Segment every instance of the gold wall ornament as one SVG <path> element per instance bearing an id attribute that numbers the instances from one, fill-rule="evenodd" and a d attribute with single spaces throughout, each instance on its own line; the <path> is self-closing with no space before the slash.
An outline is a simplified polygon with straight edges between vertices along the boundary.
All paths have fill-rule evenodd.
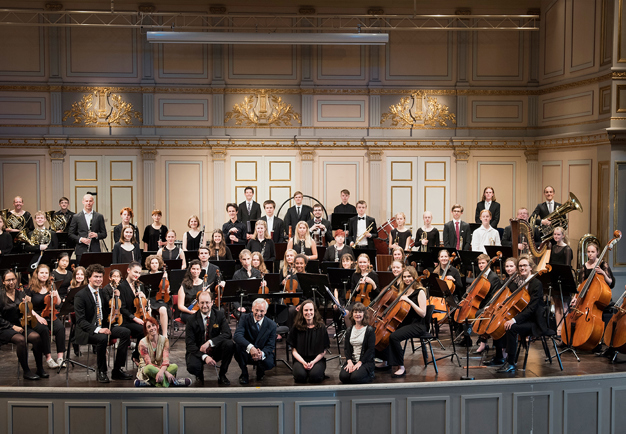
<path id="1" fill-rule="evenodd" d="M 392 126 L 401 126 L 422 127 L 426 126 L 435 127 L 439 124 L 439 126 L 447 126 L 447 120 L 456 124 L 455 114 L 449 113 L 449 109 L 446 105 L 438 103 L 436 97 L 426 95 L 423 91 L 414 92 L 409 96 L 401 98 L 400 103 L 389 107 L 389 112 L 381 114 L 381 123 L 391 119 Z"/>
<path id="2" fill-rule="evenodd" d="M 133 105 L 122 100 L 122 96 L 118 94 L 112 94 L 110 90 L 106 88 L 99 88 L 83 96 L 81 100 L 73 103 L 71 109 L 64 112 L 63 121 L 66 121 L 69 117 L 74 117 L 74 124 L 84 123 L 86 125 L 104 126 L 113 125 L 121 125 L 121 121 L 126 125 L 132 124 L 133 117 L 143 122 L 142 115 L 140 112 L 133 110 Z"/>
<path id="3" fill-rule="evenodd" d="M 235 125 L 244 125 L 268 126 L 273 125 L 278 126 L 282 123 L 286 126 L 290 126 L 293 119 L 299 124 L 301 124 L 300 115 L 294 111 L 292 105 L 285 103 L 282 98 L 276 95 L 271 95 L 264 90 L 260 90 L 256 95 L 247 95 L 242 103 L 234 105 L 232 111 L 227 112 L 225 118 L 225 123 L 232 119 L 235 119 Z"/>

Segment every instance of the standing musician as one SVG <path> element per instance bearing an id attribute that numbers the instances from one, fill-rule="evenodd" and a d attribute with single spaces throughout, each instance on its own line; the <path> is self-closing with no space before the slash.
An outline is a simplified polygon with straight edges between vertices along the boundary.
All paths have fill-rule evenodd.
<path id="1" fill-rule="evenodd" d="M 35 252 L 40 253 L 34 256 L 31 262 L 33 264 L 38 263 L 41 258 L 42 252 L 48 249 L 58 249 L 58 238 L 55 232 L 45 227 L 46 221 L 46 217 L 44 211 L 37 211 L 35 214 L 35 229 L 29 232 L 28 237 L 32 245 L 27 243 L 24 247 L 25 251 L 30 252 Z"/>
<path id="2" fill-rule="evenodd" d="M 2 256 L 10 254 L 13 248 L 13 238 L 6 227 L 4 219 L 0 215 L 0 256 Z"/>
<path id="3" fill-rule="evenodd" d="M 569 244 L 569 240 L 563 227 L 556 227 L 553 232 L 553 238 L 551 241 L 552 244 L 549 264 L 565 265 L 571 268 L 571 262 L 573 258 L 573 252 Z M 553 293 L 552 299 L 554 303 L 555 311 L 555 318 L 557 326 L 557 335 L 561 336 L 562 321 L 561 323 L 564 313 L 564 307 L 561 298 L 558 286 Z"/>
<path id="4" fill-rule="evenodd" d="M 295 234 L 289 241 L 287 245 L 287 249 L 293 249 L 298 253 L 306 255 L 309 260 L 316 260 L 318 257 L 316 244 L 312 239 L 309 230 L 308 224 L 304 221 L 299 221 L 296 226 Z"/>
<path id="5" fill-rule="evenodd" d="M 23 209 L 23 200 L 21 196 L 16 196 L 13 201 L 14 208 L 10 212 L 12 215 L 20 217 L 24 219 L 24 226 L 17 228 L 12 227 L 9 225 L 7 225 L 7 231 L 16 233 L 25 227 L 27 231 L 32 231 L 34 228 L 34 224 L 32 219 L 31 214 Z"/>
<path id="6" fill-rule="evenodd" d="M 83 253 L 88 252 L 101 252 L 99 240 L 106 239 L 107 235 L 106 226 L 103 215 L 93 210 L 94 200 L 92 194 L 85 194 L 82 200 L 83 206 L 83 210 L 74 215 L 70 223 L 70 226 L 68 231 L 69 237 L 75 244 L 75 253 L 78 264 Z"/>
<path id="7" fill-rule="evenodd" d="M 312 237 L 316 240 L 316 244 L 321 245 L 330 243 L 333 239 L 331 224 L 327 219 L 322 218 L 323 208 L 321 204 L 318 203 L 313 206 L 313 212 L 314 218 L 309 220 L 307 223 L 309 226 L 309 231 Z M 321 242 L 325 239 L 325 243 Z"/>
<path id="8" fill-rule="evenodd" d="M 130 332 L 127 328 L 114 324 L 111 328 L 107 328 L 109 315 L 109 300 L 100 293 L 103 281 L 104 267 L 99 264 L 91 264 L 86 271 L 86 277 L 89 283 L 86 287 L 78 292 L 75 298 L 75 306 L 77 326 L 76 331 L 76 344 L 81 345 L 89 344 L 96 345 L 97 363 L 97 377 L 99 382 L 106 383 L 110 381 L 107 375 L 107 363 L 106 356 L 109 337 L 113 339 L 119 339 L 114 366 L 112 372 L 112 379 L 117 380 L 131 380 L 133 377 L 122 370 L 126 362 L 127 352 L 130 342 Z"/>
<path id="9" fill-rule="evenodd" d="M 185 324 L 194 316 L 195 312 L 191 307 L 193 304 L 198 302 L 197 295 L 203 291 L 203 280 L 200 276 L 202 270 L 201 265 L 199 260 L 192 260 L 190 262 L 178 292 L 178 304 L 177 306 L 180 313 L 180 318 Z"/>
<path id="10" fill-rule="evenodd" d="M 135 228 L 132 226 L 125 226 L 122 232 L 120 240 L 114 244 L 112 252 L 112 264 L 126 264 L 135 261 L 140 261 L 142 256 L 140 246 L 135 237 Z"/>
<path id="11" fill-rule="evenodd" d="M 283 220 L 274 215 L 276 203 L 272 200 L 266 200 L 263 204 L 266 216 L 261 217 L 261 220 L 266 221 L 268 230 L 275 244 L 285 242 L 286 238 L 285 231 L 285 225 Z"/>
<path id="12" fill-rule="evenodd" d="M 169 304 L 164 301 L 163 299 L 157 300 L 156 296 L 159 291 L 153 290 L 150 299 L 151 312 L 153 316 L 157 316 L 161 328 L 161 332 L 160 334 L 166 338 L 168 337 L 168 322 L 172 315 L 172 311 Z M 169 282 L 167 272 L 163 269 L 164 263 L 161 257 L 157 255 L 151 255 L 146 258 L 145 265 L 149 272 L 149 274 L 155 274 L 163 270 L 163 277 L 159 285 L 163 284 L 163 279 L 165 279 L 165 284 L 168 286 L 167 293 L 170 293 Z M 144 322 L 144 329 L 146 325 Z"/>
<path id="13" fill-rule="evenodd" d="M 186 269 L 186 263 L 184 250 L 175 245 L 176 237 L 176 232 L 173 230 L 168 230 L 166 237 L 166 244 L 158 250 L 157 255 L 162 257 L 165 260 L 174 260 L 181 259 L 182 261 L 181 269 Z"/>
<path id="14" fill-rule="evenodd" d="M 28 349 L 26 343 L 25 331 L 21 323 L 22 314 L 19 306 L 23 301 L 30 302 L 31 298 L 22 291 L 17 289 L 18 282 L 15 273 L 11 270 L 4 272 L 2 280 L 3 287 L 0 293 L 0 344 L 15 344 L 18 361 L 23 371 L 23 378 L 29 380 L 37 380 L 50 377 L 44 370 L 43 363 L 43 354 L 44 348 L 50 348 L 50 337 L 48 329 L 45 325 L 38 323 L 33 329 L 29 324 L 27 340 L 31 345 L 37 368 L 34 374 L 30 369 L 28 363 Z"/>
<path id="15" fill-rule="evenodd" d="M 244 190 L 244 194 L 247 199 L 238 205 L 237 215 L 237 219 L 245 225 L 248 221 L 252 220 L 256 220 L 260 219 L 261 215 L 261 209 L 259 203 L 253 200 L 254 194 L 254 189 L 248 185 Z"/>
<path id="16" fill-rule="evenodd" d="M 72 274 L 67 269 L 70 263 L 69 253 L 63 251 L 59 256 L 57 260 L 57 267 L 51 271 L 55 282 L 61 282 L 58 287 L 57 290 L 62 299 L 66 298 L 72 279 Z"/>
<path id="17" fill-rule="evenodd" d="M 246 241 L 246 225 L 241 222 L 237 217 L 237 205 L 234 203 L 228 203 L 226 208 L 229 218 L 227 222 L 223 224 L 222 229 L 223 234 L 225 234 L 227 243 L 230 244 L 244 244 Z"/>
<path id="18" fill-rule="evenodd" d="M 502 282 L 496 273 L 492 269 L 488 268 L 483 275 L 489 282 L 490 286 L 489 292 L 482 301 L 479 308 L 483 308 L 495 293 L 502 285 Z M 486 268 L 491 258 L 486 254 L 482 254 L 477 257 L 478 268 L 481 273 Z M 479 348 L 473 353 L 480 354 L 488 347 L 486 346 L 487 338 L 480 336 L 477 341 Z M 462 346 L 472 346 L 471 338 L 466 336 L 465 342 L 462 343 Z"/>
<path id="19" fill-rule="evenodd" d="M 561 204 L 554 201 L 554 196 L 555 192 L 552 186 L 549 185 L 544 188 L 544 193 L 545 201 L 537 205 L 531 216 L 535 216 L 540 217 L 536 220 L 540 220 L 540 224 L 544 226 L 550 225 L 550 220 L 545 218 L 561 205 Z"/>
<path id="20" fill-rule="evenodd" d="M 125 207 L 120 210 L 121 222 L 114 227 L 113 237 L 114 243 L 118 242 L 122 236 L 123 229 L 128 226 L 133 227 L 134 236 L 136 241 L 139 242 L 139 232 L 137 226 L 130 222 L 134 215 L 133 211 L 130 207 Z"/>
<path id="21" fill-rule="evenodd" d="M 339 262 L 340 258 L 345 254 L 355 255 L 353 249 L 345 244 L 345 232 L 340 229 L 335 232 L 334 240 L 335 238 L 335 244 L 328 247 L 326 250 L 323 260 L 325 262 Z"/>
<path id="22" fill-rule="evenodd" d="M 63 356 L 66 349 L 65 344 L 65 328 L 61 320 L 57 318 L 52 322 L 50 315 L 43 316 L 43 312 L 46 308 L 46 296 L 50 295 L 52 298 L 50 301 L 50 309 L 55 308 L 57 311 L 62 301 L 55 288 L 52 286 L 53 280 L 50 275 L 50 270 L 48 266 L 44 264 L 40 264 L 32 274 L 26 294 L 31 297 L 33 308 L 33 314 L 39 323 L 46 326 L 52 333 L 56 341 L 57 357 L 57 363 L 52 359 L 50 341 L 49 339 L 42 341 L 44 345 L 42 349 L 47 361 L 47 365 L 52 369 L 58 368 L 63 363 Z"/>
<path id="23" fill-rule="evenodd" d="M 305 222 L 309 220 L 313 210 L 310 206 L 302 204 L 303 197 L 303 193 L 300 191 L 295 191 L 293 198 L 295 202 L 295 205 L 289 208 L 286 213 L 284 221 L 287 232 L 291 227 L 292 232 L 295 232 L 295 228 L 298 222 L 302 221 Z"/>
<path id="24" fill-rule="evenodd" d="M 235 344 L 231 339 L 232 335 L 229 324 L 223 312 L 213 308 L 213 299 L 210 291 L 204 291 L 198 297 L 199 310 L 189 318 L 186 324 L 186 358 L 187 370 L 190 374 L 195 375 L 200 382 L 204 383 L 204 365 L 216 367 L 216 362 L 221 362 L 218 377 L 218 385 L 230 386 L 230 382 L 226 375 L 230 363 L 235 349 Z"/>
<path id="25" fill-rule="evenodd" d="M 53 216 L 62 216 L 65 221 L 65 228 L 61 231 L 56 232 L 62 232 L 67 233 L 69 228 L 70 222 L 75 213 L 69 210 L 69 199 L 66 197 L 60 197 L 59 202 L 60 210 L 55 212 Z"/>
<path id="26" fill-rule="evenodd" d="M 168 230 L 167 226 L 161 224 L 162 212 L 156 209 L 151 212 L 153 223 L 145 227 L 142 239 L 144 246 L 144 251 L 157 251 L 161 247 L 166 244 L 166 237 Z"/>
<path id="27" fill-rule="evenodd" d="M 516 372 L 515 362 L 518 340 L 518 335 L 525 337 L 531 334 L 539 336 L 547 332 L 548 328 L 546 319 L 544 313 L 545 308 L 543 298 L 543 287 L 540 279 L 532 279 L 528 285 L 527 291 L 530 297 L 530 302 L 522 311 L 509 321 L 505 322 L 504 326 L 506 330 L 506 339 L 507 359 L 503 366 L 496 371 L 498 373 L 503 373 Z M 518 266 L 522 285 L 531 277 L 534 270 L 535 265 L 528 255 L 521 255 L 518 261 Z"/>
<path id="28" fill-rule="evenodd" d="M 264 260 L 268 260 L 272 261 L 276 259 L 275 245 L 268 232 L 266 222 L 262 220 L 257 220 L 255 227 L 255 232 L 252 237 L 248 242 L 246 248 L 252 252 L 260 252 Z"/>
<path id="29" fill-rule="evenodd" d="M 340 195 L 341 193 L 341 203 L 335 207 L 333 213 L 340 214 L 354 214 L 358 212 L 355 206 L 348 203 L 350 196 L 350 191 L 346 189 L 342 189 Z"/>
<path id="30" fill-rule="evenodd" d="M 345 351 L 346 361 L 340 371 L 339 378 L 342 383 L 347 384 L 362 384 L 371 382 L 375 375 L 375 366 L 374 361 L 376 337 L 374 328 L 369 325 L 369 316 L 367 308 L 361 303 L 357 303 L 353 305 L 349 315 L 349 319 L 352 325 L 347 331 L 345 337 Z"/>
<path id="31" fill-rule="evenodd" d="M 512 232 L 511 225 L 509 225 L 504 228 L 504 230 L 501 242 L 503 246 L 511 247 L 513 243 L 512 238 Z M 527 252 L 529 248 L 528 242 L 520 232 L 518 243 L 518 252 Z M 517 210 L 516 219 L 528 222 L 529 216 L 528 209 L 523 207 Z"/>
<path id="32" fill-rule="evenodd" d="M 472 235 L 472 251 L 487 253 L 484 245 L 492 245 L 499 246 L 501 245 L 499 233 L 494 227 L 490 225 L 491 217 L 491 211 L 487 210 L 482 210 L 480 217 L 482 223 L 481 227 L 475 230 Z"/>
<path id="33" fill-rule="evenodd" d="M 122 280 L 118 287 L 120 293 L 121 307 L 120 311 L 123 319 L 122 327 L 129 330 L 132 338 L 136 339 L 137 346 L 132 355 L 132 359 L 137 362 L 139 361 L 138 346 L 139 340 L 143 338 L 143 327 L 145 318 L 142 309 L 136 309 L 135 301 L 137 298 L 143 305 L 143 300 L 147 303 L 147 299 L 143 283 L 139 279 L 142 268 L 140 262 L 134 261 L 128 264 L 127 276 L 126 279 Z M 150 316 L 149 306 L 145 307 L 146 316 Z M 142 315 L 137 315 L 139 310 Z"/>
<path id="34" fill-rule="evenodd" d="M 492 216 L 492 220 L 490 221 L 490 225 L 495 229 L 497 228 L 500 218 L 500 204 L 496 202 L 495 191 L 492 187 L 485 187 L 482 197 L 481 201 L 477 203 L 475 214 L 475 223 L 481 223 L 481 214 L 483 210 L 489 210 Z"/>
<path id="35" fill-rule="evenodd" d="M 415 245 L 418 247 L 422 246 L 423 249 L 427 249 L 430 247 L 438 247 L 440 244 L 440 237 L 438 229 L 432 226 L 432 213 L 429 211 L 425 211 L 423 214 L 423 219 L 424 225 L 416 231 L 416 238 Z"/>
<path id="36" fill-rule="evenodd" d="M 182 245 L 183 251 L 193 251 L 198 250 L 201 244 L 205 244 L 204 233 L 199 227 L 200 224 L 198 215 L 193 215 L 188 219 L 187 226 L 190 229 L 183 234 L 183 243 Z"/>
<path id="37" fill-rule="evenodd" d="M 397 228 L 392 229 L 390 233 L 389 246 L 389 250 L 392 251 L 397 248 L 404 250 L 409 250 L 412 239 L 412 234 L 411 230 L 405 227 L 406 218 L 405 213 L 401 212 L 396 214 L 395 218 L 397 223 Z"/>
<path id="38" fill-rule="evenodd" d="M 357 215 L 358 216 L 350 218 L 348 225 L 348 237 L 349 245 L 354 248 L 362 248 L 375 249 L 373 238 L 378 238 L 377 225 L 375 219 L 369 216 L 366 216 L 367 204 L 364 200 L 359 200 L 356 205 Z M 359 244 L 354 243 L 360 238 Z"/>
<path id="39" fill-rule="evenodd" d="M 417 272 L 413 266 L 407 266 L 402 273 L 402 281 L 399 286 L 400 293 L 410 286 L 414 286 L 399 299 L 410 304 L 411 309 L 401 324 L 389 337 L 389 345 L 385 350 L 379 353 L 380 357 L 384 362 L 376 367 L 380 369 L 388 369 L 388 367 L 397 367 L 397 370 L 392 373 L 392 378 L 398 378 L 406 375 L 406 369 L 404 365 L 404 351 L 401 344 L 405 339 L 418 338 L 428 331 L 430 325 L 424 323 L 428 301 L 427 291 L 420 283 L 413 285 L 417 278 Z"/>
<path id="40" fill-rule="evenodd" d="M 370 263 L 370 259 L 368 255 L 362 252 L 357 259 L 357 266 L 355 272 L 352 276 L 350 285 L 350 289 L 358 292 L 358 285 L 362 284 L 368 284 L 372 285 L 372 289 L 370 293 L 370 298 L 373 299 L 379 294 L 379 279 L 377 274 Z M 352 298 L 354 298 L 355 294 Z"/>
<path id="41" fill-rule="evenodd" d="M 458 204 L 454 204 L 451 209 L 452 215 L 452 220 L 448 222 L 444 225 L 443 236 L 444 247 L 459 250 L 471 250 L 471 229 L 469 223 L 462 221 L 461 217 L 464 211 L 463 205 Z"/>
<path id="42" fill-rule="evenodd" d="M 221 229 L 214 229 L 211 235 L 211 240 L 208 244 L 208 250 L 210 253 L 207 259 L 216 260 L 233 260 L 232 254 L 224 239 L 224 234 Z M 204 246 L 201 246 L 197 249 L 199 250 Z"/>
<path id="43" fill-rule="evenodd" d="M 434 273 L 438 275 L 441 278 L 439 279 L 451 281 L 455 284 L 455 294 L 463 294 L 465 291 L 464 278 L 463 280 L 459 272 L 450 262 L 450 253 L 446 250 L 440 250 L 438 254 L 438 259 L 439 263 L 435 269 L 434 268 Z"/>

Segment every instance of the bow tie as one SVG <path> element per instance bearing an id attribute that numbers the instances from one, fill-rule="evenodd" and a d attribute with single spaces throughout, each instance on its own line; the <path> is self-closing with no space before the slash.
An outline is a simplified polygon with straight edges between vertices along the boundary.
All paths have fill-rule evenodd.
<path id="1" fill-rule="evenodd" d="M 358 217 L 358 220 L 364 220 L 367 218 L 363 217 Z"/>

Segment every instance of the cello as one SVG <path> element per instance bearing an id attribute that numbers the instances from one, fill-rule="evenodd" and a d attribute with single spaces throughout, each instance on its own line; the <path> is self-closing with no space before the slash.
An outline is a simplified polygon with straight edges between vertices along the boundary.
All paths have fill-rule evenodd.
<path id="1" fill-rule="evenodd" d="M 368 308 L 371 314 L 372 318 L 378 318 L 378 313 L 385 310 L 396 298 L 398 295 L 397 288 L 393 285 L 401 278 L 402 274 L 401 273 L 393 279 L 379 294 L 370 304 Z"/>
<path id="2" fill-rule="evenodd" d="M 602 276 L 598 276 L 596 271 L 607 251 L 612 249 L 621 238 L 622 232 L 616 229 L 614 236 L 605 247 L 601 254 L 597 259 L 596 265 L 587 279 L 579 285 L 577 297 L 565 319 L 566 332 L 562 333 L 563 343 L 582 350 L 593 350 L 601 341 L 604 329 L 602 318 L 603 309 L 611 302 L 612 292 Z"/>
<path id="3" fill-rule="evenodd" d="M 458 306 L 453 315 L 454 322 L 461 323 L 468 319 L 474 319 L 475 315 L 479 308 L 481 303 L 488 294 L 491 286 L 485 275 L 486 272 L 494 262 L 502 257 L 502 254 L 499 250 L 496 255 L 490 260 L 468 289 L 465 296 L 458 305 Z"/>
<path id="4" fill-rule="evenodd" d="M 482 310 L 478 311 L 474 321 L 476 325 L 473 327 L 473 331 L 478 335 L 482 335 L 486 334 L 487 328 L 498 306 L 502 304 L 511 294 L 511 293 L 508 287 L 514 279 L 519 276 L 519 272 L 514 272 L 505 283 L 489 301 L 487 305 Z"/>
<path id="5" fill-rule="evenodd" d="M 438 297 L 430 296 L 428 299 L 428 303 L 435 306 L 434 311 L 432 317 L 438 323 L 442 321 L 447 317 L 448 313 L 446 302 L 444 297 Z M 452 265 L 452 263 L 456 257 L 456 252 L 453 252 L 450 256 L 448 265 L 444 270 L 443 268 L 443 272 L 439 278 L 446 284 L 447 288 L 447 292 L 444 291 L 445 298 L 453 294 L 456 288 L 455 283 L 452 281 L 445 278 L 448 270 Z"/>

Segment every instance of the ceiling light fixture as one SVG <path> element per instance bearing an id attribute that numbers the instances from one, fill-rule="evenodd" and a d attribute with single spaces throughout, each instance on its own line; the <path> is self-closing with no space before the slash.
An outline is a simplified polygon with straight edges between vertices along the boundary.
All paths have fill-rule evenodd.
<path id="1" fill-rule="evenodd" d="M 174 32 L 148 31 L 146 40 L 151 43 L 210 44 L 242 44 L 251 45 L 255 44 L 286 45 L 384 45 L 389 42 L 389 35 L 384 33 L 276 33 L 242 33 L 220 32 Z"/>

